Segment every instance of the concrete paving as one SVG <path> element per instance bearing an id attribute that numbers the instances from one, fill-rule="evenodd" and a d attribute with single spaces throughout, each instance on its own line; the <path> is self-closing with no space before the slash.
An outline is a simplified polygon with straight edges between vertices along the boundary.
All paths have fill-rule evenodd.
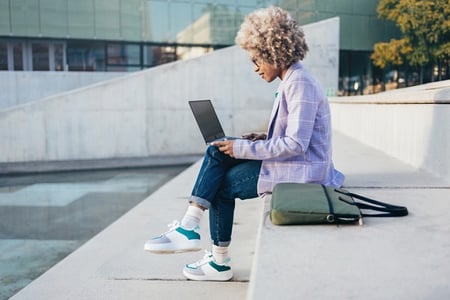
<path id="1" fill-rule="evenodd" d="M 264 252 L 259 236 L 265 202 L 260 199 L 237 201 L 235 225 L 231 250 L 232 264 L 235 274 L 233 280 L 225 283 L 195 282 L 186 280 L 181 273 L 184 264 L 198 260 L 204 254 L 200 252 L 170 255 L 157 255 L 145 252 L 142 247 L 145 240 L 166 230 L 165 224 L 182 217 L 186 208 L 186 202 L 199 168 L 198 162 L 147 198 L 118 220 L 18 293 L 10 299 L 178 299 L 182 296 L 188 299 L 246 299 L 249 286 L 251 299 L 274 299 L 275 295 L 261 293 L 256 296 L 255 291 L 271 291 L 267 287 L 298 287 L 295 291 L 289 289 L 286 299 L 319 299 L 325 296 L 342 299 L 448 299 L 450 295 L 448 279 L 450 275 L 450 222 L 446 215 L 450 205 L 448 197 L 449 183 L 430 174 L 424 173 L 342 135 L 334 134 L 334 156 L 336 167 L 347 175 L 346 187 L 388 202 L 407 205 L 411 212 L 411 216 L 396 219 L 368 221 L 364 227 L 298 227 L 298 242 L 294 245 L 281 241 L 275 236 L 269 243 L 277 243 L 265 258 L 260 254 Z M 285 268 L 277 263 L 279 256 L 304 261 L 300 269 Z M 202 220 L 203 245 L 208 250 L 207 215 Z M 382 268 L 378 268 L 376 257 L 386 258 Z M 322 254 L 336 253 L 325 261 Z M 270 275 L 267 281 L 261 281 L 260 276 Z M 260 287 L 261 282 L 268 284 L 266 288 Z M 282 229 L 279 235 L 286 237 Z M 254 261 L 256 250 L 259 256 Z M 420 297 L 414 297 L 416 291 Z"/>
<path id="2" fill-rule="evenodd" d="M 450 299 L 450 221 L 447 214 L 450 208 L 450 185 L 445 180 L 423 172 L 343 136 L 336 135 L 336 165 L 342 169 L 347 177 L 345 184 L 348 190 L 385 202 L 407 206 L 410 215 L 400 218 L 364 218 L 364 225 L 273 226 L 269 219 L 264 219 L 261 224 L 248 299 L 262 300 L 267 299 L 302 299 L 435 299 Z M 269 212 L 270 204 L 269 199 L 265 199 L 266 203 L 265 211 Z"/>
<path id="3" fill-rule="evenodd" d="M 256 199 L 238 202 L 235 220 L 235 236 L 231 252 L 235 275 L 233 281 L 225 283 L 202 283 L 187 281 L 182 274 L 184 264 L 196 261 L 203 256 L 203 252 L 169 255 L 157 255 L 143 251 L 143 245 L 145 240 L 167 230 L 166 224 L 182 217 L 187 206 L 187 197 L 190 193 L 199 166 L 198 162 L 150 196 L 121 218 L 17 294 L 11 299 L 137 299 L 141 298 L 154 299 L 177 299 L 184 293 L 190 298 L 204 299 L 213 297 L 219 299 L 243 299 L 246 295 L 254 250 L 257 227 L 262 214 L 263 202 Z M 202 232 L 204 249 L 209 249 L 208 236 L 207 215 L 202 220 Z"/>
<path id="4" fill-rule="evenodd" d="M 6 300 L 109 225 L 165 183 L 185 169 L 188 165 L 166 167 L 69 172 L 29 174 L 20 174 L 0 176 L 0 300 Z"/>

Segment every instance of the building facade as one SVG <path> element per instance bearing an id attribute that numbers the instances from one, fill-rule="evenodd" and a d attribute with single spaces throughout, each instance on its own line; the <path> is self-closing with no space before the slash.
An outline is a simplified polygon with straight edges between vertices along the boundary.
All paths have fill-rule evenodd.
<path id="1" fill-rule="evenodd" d="M 172 61 L 196 56 L 234 44 L 234 37 L 245 15 L 258 8 L 270 5 L 276 5 L 286 9 L 303 25 L 338 16 L 340 20 L 340 59 L 339 76 L 340 81 L 339 94 L 353 94 L 374 92 L 375 81 L 383 81 L 386 75 L 372 66 L 370 58 L 374 43 L 398 36 L 398 31 L 393 23 L 378 19 L 376 9 L 379 0 L 283 0 L 277 1 L 255 0 L 79 0 L 0 0 L 0 70 L 21 71 L 135 71 Z"/>

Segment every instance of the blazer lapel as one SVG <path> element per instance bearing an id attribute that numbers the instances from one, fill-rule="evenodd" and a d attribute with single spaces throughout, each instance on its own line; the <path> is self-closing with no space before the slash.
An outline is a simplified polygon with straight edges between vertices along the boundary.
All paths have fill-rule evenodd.
<path id="1" fill-rule="evenodd" d="M 280 102 L 278 95 L 278 91 L 275 95 L 276 96 L 275 101 L 271 115 L 267 133 L 267 139 L 271 138 L 273 134 L 273 132 L 274 122 L 278 113 Z"/>
<path id="2" fill-rule="evenodd" d="M 300 63 L 294 63 L 288 70 L 285 75 L 285 77 L 283 81 L 282 80 L 275 94 L 275 101 L 271 115 L 269 124 L 267 132 L 267 137 L 268 139 L 272 137 L 273 133 L 274 122 L 277 116 L 281 100 L 280 97 L 281 97 L 279 91 L 282 91 L 284 88 L 284 83 L 290 76 L 293 72 L 294 70 L 302 68 Z"/>

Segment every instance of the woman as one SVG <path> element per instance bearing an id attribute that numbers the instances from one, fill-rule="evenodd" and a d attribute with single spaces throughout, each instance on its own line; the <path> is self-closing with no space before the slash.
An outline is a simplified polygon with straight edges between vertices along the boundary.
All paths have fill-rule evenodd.
<path id="1" fill-rule="evenodd" d="M 145 250 L 158 253 L 193 251 L 200 249 L 199 223 L 204 210 L 209 209 L 209 218 L 212 252 L 196 263 L 186 265 L 183 272 L 187 278 L 195 280 L 204 280 L 225 281 L 231 279 L 233 275 L 229 262 L 228 250 L 231 240 L 235 202 L 235 198 L 245 199 L 254 198 L 265 193 L 270 193 L 275 184 L 281 182 L 319 183 L 338 187 L 342 185 L 344 176 L 334 168 L 331 155 L 331 130 L 329 104 L 320 86 L 299 61 L 303 59 L 308 49 L 302 30 L 286 11 L 275 6 L 255 11 L 246 17 L 236 37 L 236 43 L 248 52 L 254 64 L 254 69 L 266 82 L 271 82 L 277 78 L 281 80 L 276 96 L 268 128 L 267 134 L 249 134 L 240 139 L 219 141 L 208 147 L 192 193 L 187 211 L 180 224 L 173 224 L 169 231 L 146 242 Z"/>

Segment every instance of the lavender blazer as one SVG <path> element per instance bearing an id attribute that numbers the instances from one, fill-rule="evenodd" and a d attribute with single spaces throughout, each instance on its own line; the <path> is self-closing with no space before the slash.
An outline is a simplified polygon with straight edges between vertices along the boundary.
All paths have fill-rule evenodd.
<path id="1" fill-rule="evenodd" d="M 331 126 L 330 111 L 328 101 L 319 84 L 304 67 L 301 63 L 296 63 L 289 68 L 284 79 L 279 85 L 269 123 L 266 140 L 251 141 L 247 140 L 235 140 L 233 150 L 235 158 L 262 160 L 258 184 L 258 193 L 263 194 L 271 191 L 276 183 L 284 182 L 317 183 L 338 187 L 342 185 L 344 180 L 344 175 L 335 169 L 332 161 Z"/>

